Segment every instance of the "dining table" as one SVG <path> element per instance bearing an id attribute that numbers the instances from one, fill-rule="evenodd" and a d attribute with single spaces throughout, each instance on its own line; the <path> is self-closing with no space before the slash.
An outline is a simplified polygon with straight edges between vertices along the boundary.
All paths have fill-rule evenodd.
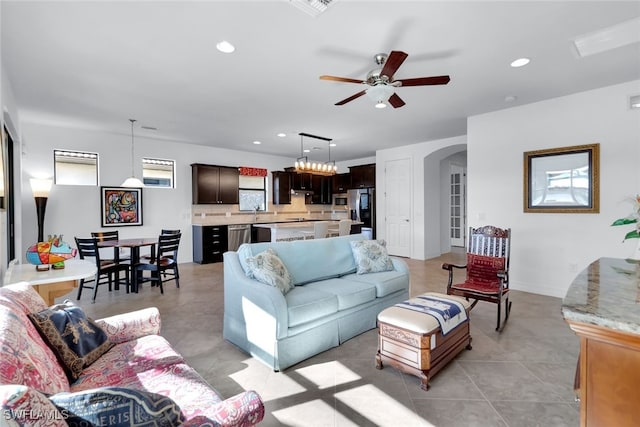
<path id="1" fill-rule="evenodd" d="M 151 247 L 151 258 L 155 258 L 156 246 L 158 242 L 158 237 L 143 237 L 141 238 L 129 238 L 114 240 L 106 240 L 97 243 L 98 248 L 129 248 L 131 252 L 130 273 L 130 277 L 133 283 L 141 283 L 142 275 L 142 271 L 136 271 L 135 267 L 140 261 L 140 249 L 144 247 Z M 119 262 L 119 250 L 115 250 L 114 259 L 115 262 Z M 137 280 L 134 280 L 134 275 L 138 274 Z M 133 289 L 134 293 L 138 291 L 138 289 Z"/>

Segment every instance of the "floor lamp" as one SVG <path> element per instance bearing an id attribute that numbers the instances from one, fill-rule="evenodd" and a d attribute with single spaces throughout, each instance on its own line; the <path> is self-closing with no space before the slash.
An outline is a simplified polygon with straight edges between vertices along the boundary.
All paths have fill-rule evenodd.
<path id="1" fill-rule="evenodd" d="M 33 195 L 35 200 L 38 226 L 38 242 L 44 241 L 44 220 L 47 201 L 52 184 L 52 179 L 36 179 L 34 178 L 30 180 Z"/>

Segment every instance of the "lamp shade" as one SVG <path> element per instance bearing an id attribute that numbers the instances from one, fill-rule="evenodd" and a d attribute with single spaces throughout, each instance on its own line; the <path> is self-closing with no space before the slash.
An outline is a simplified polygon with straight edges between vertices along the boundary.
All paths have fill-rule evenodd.
<path id="1" fill-rule="evenodd" d="M 392 86 L 384 84 L 380 84 L 373 86 L 366 90 L 366 94 L 372 99 L 377 102 L 383 102 L 388 100 L 395 92 L 395 88 Z"/>
<path id="2" fill-rule="evenodd" d="M 133 176 L 128 178 L 120 185 L 123 187 L 141 188 L 145 186 L 144 185 L 142 181 L 137 178 Z"/>
<path id="3" fill-rule="evenodd" d="M 32 193 L 34 197 L 48 197 L 52 186 L 53 181 L 50 179 L 41 179 L 33 178 L 29 180 L 32 189 Z"/>

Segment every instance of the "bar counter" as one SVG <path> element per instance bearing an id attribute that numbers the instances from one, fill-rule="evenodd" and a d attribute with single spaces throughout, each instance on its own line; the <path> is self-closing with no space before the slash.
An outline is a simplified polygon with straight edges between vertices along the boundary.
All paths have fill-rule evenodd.
<path id="1" fill-rule="evenodd" d="M 640 264 L 622 259 L 601 258 L 592 263 L 576 277 L 563 300 L 562 313 L 568 324 L 580 339 L 580 354 L 575 386 L 580 402 L 581 426 L 614 426 L 618 427 L 637 426 L 640 419 L 640 328 Z"/>

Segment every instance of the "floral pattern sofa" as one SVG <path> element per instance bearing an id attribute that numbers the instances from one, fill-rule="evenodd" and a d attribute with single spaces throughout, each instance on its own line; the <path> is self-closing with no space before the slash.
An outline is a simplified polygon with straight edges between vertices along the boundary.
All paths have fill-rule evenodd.
<path id="1" fill-rule="evenodd" d="M 54 354 L 29 319 L 28 314 L 47 309 L 45 302 L 27 283 L 21 283 L 0 288 L 0 401 L 2 405 L 0 425 L 19 426 L 66 426 L 65 417 L 51 401 L 57 396 L 114 386 L 166 396 L 177 405 L 184 426 L 250 426 L 259 423 L 264 415 L 264 405 L 259 395 L 253 391 L 247 391 L 223 400 L 165 339 L 159 335 L 161 325 L 159 312 L 155 307 L 114 316 L 96 321 L 115 345 L 82 371 L 78 379 L 71 383 Z"/>

